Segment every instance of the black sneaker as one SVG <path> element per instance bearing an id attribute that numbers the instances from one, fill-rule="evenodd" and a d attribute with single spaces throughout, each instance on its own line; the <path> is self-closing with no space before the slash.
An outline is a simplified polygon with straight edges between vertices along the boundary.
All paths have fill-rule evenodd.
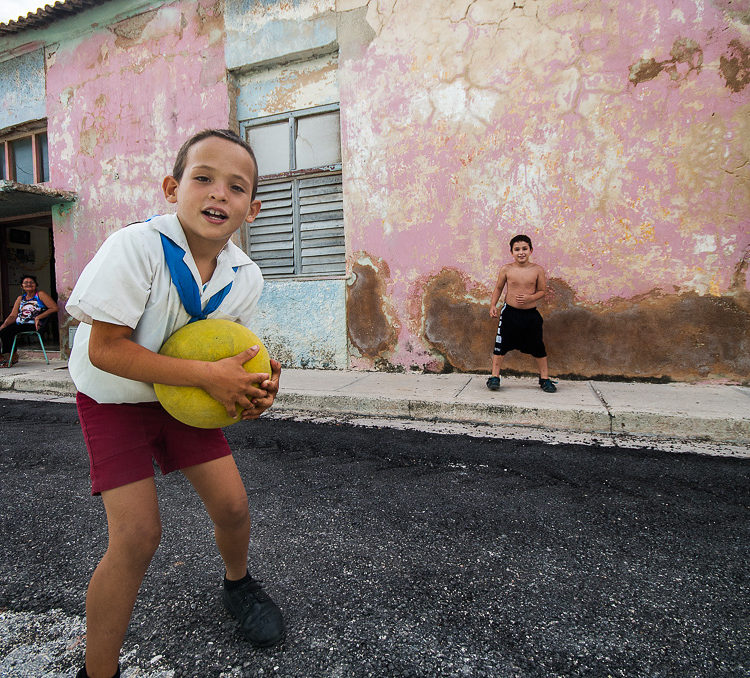
<path id="1" fill-rule="evenodd" d="M 547 393 L 553 393 L 557 391 L 557 389 L 554 382 L 550 378 L 542 379 L 540 377 L 539 382 L 540 388 Z"/>
<path id="2" fill-rule="evenodd" d="M 234 588 L 227 588 L 225 583 L 223 591 L 223 603 L 226 608 L 240 623 L 241 632 L 250 643 L 257 647 L 269 647 L 281 641 L 285 635 L 285 627 L 282 613 L 278 607 L 264 590 L 260 581 L 256 581 L 248 575 L 246 581 Z"/>
<path id="3" fill-rule="evenodd" d="M 491 376 L 487 380 L 486 384 L 488 389 L 495 391 L 499 390 L 501 381 L 500 377 Z"/>

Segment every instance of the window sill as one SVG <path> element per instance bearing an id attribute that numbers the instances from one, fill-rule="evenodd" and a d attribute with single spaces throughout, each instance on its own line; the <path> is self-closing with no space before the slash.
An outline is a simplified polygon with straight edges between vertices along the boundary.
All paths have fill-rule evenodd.
<path id="1" fill-rule="evenodd" d="M 336 280 L 341 280 L 346 281 L 352 277 L 346 274 L 316 275 L 295 275 L 279 276 L 263 275 L 264 280 L 269 282 L 273 281 L 308 282 L 313 281 Z"/>
<path id="2" fill-rule="evenodd" d="M 307 169 L 294 170 L 286 172 L 259 176 L 259 184 L 272 183 L 276 181 L 298 178 L 308 176 L 332 174 L 337 173 L 341 173 L 342 169 L 342 165 L 339 163 L 330 165 Z"/>

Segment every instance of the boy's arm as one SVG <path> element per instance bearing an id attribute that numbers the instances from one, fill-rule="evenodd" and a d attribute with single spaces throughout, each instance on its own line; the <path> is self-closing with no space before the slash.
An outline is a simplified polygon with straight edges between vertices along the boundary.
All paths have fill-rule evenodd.
<path id="1" fill-rule="evenodd" d="M 495 288 L 491 299 L 490 310 L 490 317 L 498 317 L 497 305 L 507 281 L 507 273 L 504 265 L 500 270 Z"/>
<path id="2" fill-rule="evenodd" d="M 245 372 L 242 365 L 258 353 L 258 348 L 251 348 L 232 357 L 213 362 L 181 359 L 160 355 L 132 341 L 132 327 L 93 320 L 89 342 L 89 357 L 93 365 L 102 370 L 125 378 L 148 383 L 159 383 L 177 386 L 196 386 L 203 389 L 223 405 L 230 416 L 236 417 L 236 405 L 243 409 L 243 418 L 255 418 L 272 403 L 278 386 L 280 368 L 274 374 Z M 253 383 L 270 384 L 270 389 L 254 387 Z M 244 417 L 246 410 L 251 410 L 253 417 Z M 268 379 L 275 376 L 275 384 Z"/>

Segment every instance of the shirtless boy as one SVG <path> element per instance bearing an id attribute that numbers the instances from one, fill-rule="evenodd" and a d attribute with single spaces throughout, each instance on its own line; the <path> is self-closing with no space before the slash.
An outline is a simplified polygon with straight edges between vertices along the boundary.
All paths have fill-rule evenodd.
<path id="1" fill-rule="evenodd" d="M 487 382 L 487 387 L 491 390 L 498 390 L 500 386 L 500 372 L 504 355 L 513 349 L 532 355 L 536 359 L 540 374 L 539 384 L 543 391 L 553 394 L 557 389 L 548 375 L 547 356 L 543 339 L 543 320 L 536 306 L 537 302 L 546 295 L 546 278 L 544 268 L 530 261 L 533 248 L 530 238 L 525 235 L 515 235 L 510 242 L 510 249 L 514 262 L 503 265 L 500 270 L 491 301 L 490 316 L 499 320 L 492 360 L 492 373 Z M 506 285 L 505 302 L 498 314 L 497 304 Z"/>

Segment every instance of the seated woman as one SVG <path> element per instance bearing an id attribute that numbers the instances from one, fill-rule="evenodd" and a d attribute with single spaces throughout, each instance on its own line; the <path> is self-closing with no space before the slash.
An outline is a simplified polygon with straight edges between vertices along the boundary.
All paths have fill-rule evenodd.
<path id="1" fill-rule="evenodd" d="M 23 293 L 16 299 L 12 311 L 0 326 L 0 366 L 10 367 L 6 353 L 10 352 L 14 337 L 21 332 L 39 330 L 46 322 L 47 317 L 57 312 L 58 308 L 56 302 L 45 292 L 38 289 L 38 283 L 36 277 L 32 275 L 24 275 L 21 284 Z M 19 360 L 17 352 L 13 358 L 13 365 Z"/>

